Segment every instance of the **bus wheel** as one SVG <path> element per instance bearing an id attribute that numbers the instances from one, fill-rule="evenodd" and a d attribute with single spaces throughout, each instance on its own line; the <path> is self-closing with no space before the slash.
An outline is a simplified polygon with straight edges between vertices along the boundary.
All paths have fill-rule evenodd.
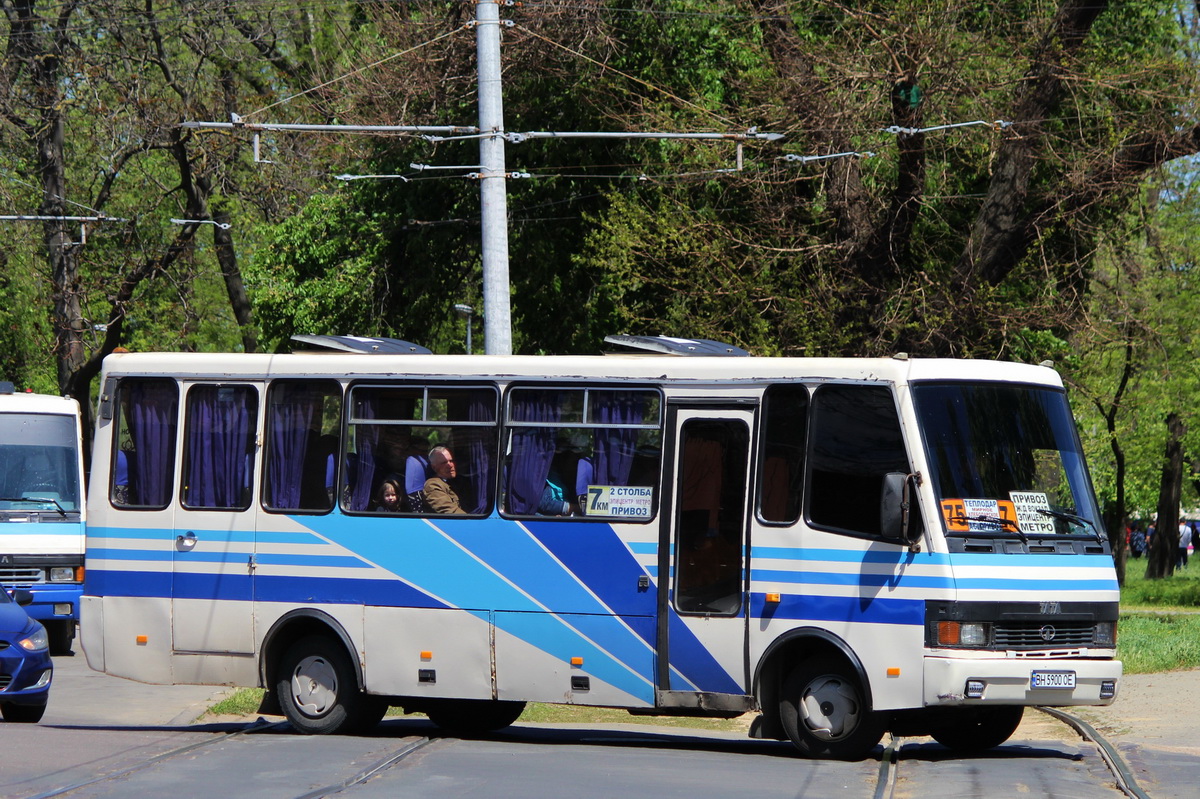
<path id="1" fill-rule="evenodd" d="M 1010 738 L 1022 721 L 1024 706 L 980 706 L 957 709 L 953 712 L 954 720 L 930 731 L 931 737 L 943 746 L 956 751 L 977 751 L 1001 745 Z"/>
<path id="2" fill-rule="evenodd" d="M 504 728 L 515 722 L 525 709 L 525 703 L 520 701 L 478 700 L 442 700 L 427 708 L 426 712 L 430 720 L 443 730 L 464 736 L 478 735 Z"/>
<path id="3" fill-rule="evenodd" d="M 824 756 L 841 759 L 862 759 L 880 742 L 886 722 L 882 715 L 868 710 L 862 685 L 844 660 L 830 656 L 814 656 L 798 664 L 784 680 L 780 705 L 780 717 L 789 738 L 800 752 L 809 756 Z"/>
<path id="4" fill-rule="evenodd" d="M 326 636 L 306 636 L 292 644 L 282 657 L 276 677 L 275 688 L 282 710 L 292 726 L 300 732 L 308 734 L 355 733 L 378 722 L 386 708 L 377 700 L 359 691 L 353 667 L 343 647 Z"/>
<path id="5" fill-rule="evenodd" d="M 44 623 L 49 639 L 49 650 L 51 655 L 61 656 L 71 654 L 72 646 L 75 636 L 75 622 L 71 620 L 53 620 Z"/>
<path id="6" fill-rule="evenodd" d="M 46 704 L 38 705 L 20 705 L 12 703 L 0 703 L 0 714 L 7 723 L 38 723 L 42 718 L 46 708 Z"/>

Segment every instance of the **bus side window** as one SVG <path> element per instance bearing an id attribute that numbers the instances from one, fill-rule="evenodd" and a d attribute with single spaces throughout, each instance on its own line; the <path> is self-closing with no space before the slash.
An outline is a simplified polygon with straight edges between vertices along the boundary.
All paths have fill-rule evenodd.
<path id="1" fill-rule="evenodd" d="M 815 390 L 811 425 L 810 474 L 807 496 L 808 518 L 812 525 L 857 534 L 880 535 L 879 504 L 884 476 L 890 472 L 910 472 L 909 464 L 893 396 L 890 388 L 858 385 L 825 385 Z"/>
<path id="2" fill-rule="evenodd" d="M 178 418 L 178 389 L 174 380 L 167 378 L 125 378 L 118 384 L 115 440 L 110 485 L 110 499 L 115 506 L 133 509 L 163 509 L 170 503 L 174 484 L 176 437 Z"/>
<path id="3" fill-rule="evenodd" d="M 268 391 L 264 461 L 263 506 L 271 511 L 327 512 L 333 508 L 333 502 L 341 409 L 341 386 L 334 380 L 288 380 L 274 380 Z"/>
<path id="4" fill-rule="evenodd" d="M 442 445 L 452 452 L 457 474 L 450 483 L 466 514 L 487 514 L 491 509 L 495 467 L 497 390 L 491 386 L 484 387 L 357 384 L 350 389 L 341 497 L 342 510 L 358 513 L 391 513 L 377 502 L 382 483 L 389 480 L 403 492 L 398 513 L 423 514 L 433 513 L 424 502 L 423 482 L 434 475 L 428 464 L 431 449 Z"/>
<path id="5" fill-rule="evenodd" d="M 184 440 L 182 503 L 187 509 L 244 510 L 250 506 L 258 410 L 258 390 L 255 386 L 201 384 L 192 386 L 187 394 Z"/>
<path id="6" fill-rule="evenodd" d="M 793 523 L 799 519 L 806 442 L 808 407 L 808 391 L 801 385 L 775 385 L 768 388 L 765 394 L 760 458 L 762 462 L 758 496 L 759 517 L 766 522 Z"/>
<path id="7" fill-rule="evenodd" d="M 505 513 L 520 516 L 568 517 L 582 515 L 600 517 L 620 516 L 629 521 L 648 522 L 653 518 L 653 496 L 657 489 L 662 457 L 658 392 L 642 388 L 606 389 L 516 387 L 509 392 L 504 501 Z M 608 501 L 615 487 L 638 487 L 644 489 L 632 503 L 617 508 Z"/>

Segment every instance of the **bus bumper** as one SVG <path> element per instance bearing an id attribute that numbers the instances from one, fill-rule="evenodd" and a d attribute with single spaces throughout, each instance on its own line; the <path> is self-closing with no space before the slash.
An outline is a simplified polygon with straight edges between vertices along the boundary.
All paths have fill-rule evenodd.
<path id="1" fill-rule="evenodd" d="M 1117 660 L 1095 659 L 970 658 L 927 657 L 925 663 L 924 700 L 926 706 L 945 706 L 987 704 L 1043 706 L 1108 705 L 1114 701 L 1118 693 L 1122 674 L 1122 663 Z M 1035 679 L 1052 683 L 1056 687 L 1034 687 Z"/>
<path id="2" fill-rule="evenodd" d="M 83 588 L 79 584 L 58 586 L 40 584 L 28 587 L 34 598 L 33 602 L 25 608 L 28 615 L 42 623 L 58 620 L 67 621 L 77 621 L 79 617 L 79 604 Z"/>

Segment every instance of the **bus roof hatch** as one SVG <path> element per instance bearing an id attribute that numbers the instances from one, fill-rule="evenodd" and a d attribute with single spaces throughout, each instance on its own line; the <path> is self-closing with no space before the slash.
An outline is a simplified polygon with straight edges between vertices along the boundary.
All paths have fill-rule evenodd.
<path id="1" fill-rule="evenodd" d="M 745 357 L 751 355 L 748 351 L 730 344 L 706 339 L 679 338 L 666 336 L 638 336 L 617 334 L 604 337 L 605 342 L 641 351 L 684 356 L 728 356 Z"/>
<path id="2" fill-rule="evenodd" d="M 376 354 L 433 354 L 430 349 L 407 341 L 390 338 L 302 334 L 291 335 L 291 342 L 304 346 L 296 349 L 307 349 L 330 350 L 340 352 Z"/>

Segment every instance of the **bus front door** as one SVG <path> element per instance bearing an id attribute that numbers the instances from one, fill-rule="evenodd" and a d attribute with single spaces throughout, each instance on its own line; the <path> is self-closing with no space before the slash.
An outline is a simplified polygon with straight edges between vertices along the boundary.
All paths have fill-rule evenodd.
<path id="1" fill-rule="evenodd" d="M 174 518 L 175 536 L 173 559 L 173 649 L 177 655 L 204 654 L 246 655 L 254 652 L 252 578 L 254 566 L 255 514 L 252 503 L 259 387 L 251 384 L 199 384 L 190 386 L 186 398 L 180 495 Z"/>
<path id="2" fill-rule="evenodd" d="M 747 517 L 753 409 L 729 405 L 681 406 L 668 406 L 667 429 L 673 436 L 665 486 L 660 557 L 658 692 L 660 706 L 748 709 L 750 682 L 746 652 L 747 628 L 746 576 L 749 521 Z"/>

